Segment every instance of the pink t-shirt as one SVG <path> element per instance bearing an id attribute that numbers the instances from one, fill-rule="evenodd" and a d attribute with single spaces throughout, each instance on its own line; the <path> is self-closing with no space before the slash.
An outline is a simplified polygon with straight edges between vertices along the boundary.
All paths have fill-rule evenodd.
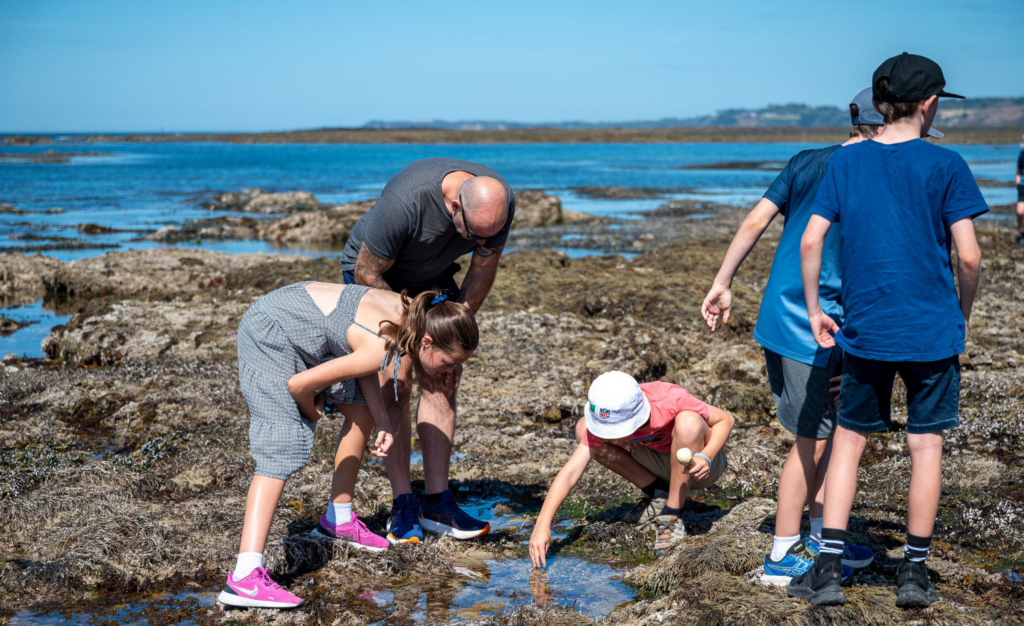
<path id="1" fill-rule="evenodd" d="M 675 417 L 682 411 L 694 411 L 706 420 L 709 418 L 709 409 L 707 404 L 695 398 L 685 390 L 677 385 L 664 382 L 656 381 L 641 384 L 640 389 L 650 403 L 651 413 L 649 420 L 636 431 L 627 437 L 615 440 L 607 440 L 617 444 L 638 443 L 660 453 L 669 453 L 671 449 L 672 435 Z M 597 448 L 604 444 L 605 440 L 587 431 L 581 443 L 590 448 Z"/>

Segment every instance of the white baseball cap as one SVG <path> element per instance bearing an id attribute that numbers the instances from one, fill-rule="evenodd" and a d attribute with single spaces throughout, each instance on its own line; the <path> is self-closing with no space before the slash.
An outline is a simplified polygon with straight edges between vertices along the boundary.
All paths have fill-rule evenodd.
<path id="1" fill-rule="evenodd" d="M 608 440 L 626 437 L 638 430 L 649 418 L 651 410 L 649 402 L 635 379 L 628 374 L 618 371 L 610 371 L 599 376 L 591 385 L 588 394 L 588 402 L 584 411 L 588 431 L 601 438 Z"/>

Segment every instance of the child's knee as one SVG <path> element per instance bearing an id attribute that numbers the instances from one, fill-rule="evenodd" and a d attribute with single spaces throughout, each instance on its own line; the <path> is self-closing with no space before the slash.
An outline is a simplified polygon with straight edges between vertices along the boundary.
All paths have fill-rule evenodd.
<path id="1" fill-rule="evenodd" d="M 690 447 L 697 445 L 698 449 L 702 448 L 709 432 L 709 428 L 706 422 L 699 414 L 690 411 L 686 411 L 676 416 L 673 431 L 673 438 L 682 445 L 686 445 Z"/>
<path id="2" fill-rule="evenodd" d="M 907 443 L 909 451 L 913 455 L 927 454 L 936 452 L 941 453 L 943 440 L 942 433 L 914 434 L 912 433 L 907 435 Z"/>

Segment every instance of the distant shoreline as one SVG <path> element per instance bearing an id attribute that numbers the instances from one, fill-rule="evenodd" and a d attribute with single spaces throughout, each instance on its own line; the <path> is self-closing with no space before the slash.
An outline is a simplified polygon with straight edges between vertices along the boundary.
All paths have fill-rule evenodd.
<path id="1" fill-rule="evenodd" d="M 724 127 L 678 127 L 671 128 L 529 129 L 484 130 L 403 129 L 353 129 L 345 128 L 251 133 L 192 133 L 170 134 L 148 133 L 118 135 L 108 134 L 76 135 L 73 141 L 95 143 L 103 142 L 122 143 L 216 142 L 240 144 L 284 144 L 297 143 L 330 144 L 346 143 L 365 144 L 379 143 L 384 144 L 451 144 L 582 143 L 777 143 L 794 142 L 829 143 L 844 139 L 849 127 L 772 127 L 750 128 Z M 947 136 L 939 143 L 972 144 L 1019 143 L 1021 131 L 1014 127 L 940 127 Z M 48 144 L 47 138 L 60 135 L 21 135 L 0 133 L 0 145 Z"/>

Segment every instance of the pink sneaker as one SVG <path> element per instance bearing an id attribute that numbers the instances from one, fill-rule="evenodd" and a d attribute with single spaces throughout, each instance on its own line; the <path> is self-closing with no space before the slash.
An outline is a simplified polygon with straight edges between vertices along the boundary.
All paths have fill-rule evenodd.
<path id="1" fill-rule="evenodd" d="M 241 607 L 280 608 L 294 608 L 303 604 L 303 600 L 287 591 L 274 582 L 264 568 L 260 567 L 253 570 L 248 576 L 238 581 L 234 580 L 233 572 L 228 574 L 227 581 L 225 587 L 218 596 L 218 601 L 228 606 Z"/>
<path id="2" fill-rule="evenodd" d="M 331 525 L 324 514 L 321 518 L 319 525 L 311 532 L 315 535 L 346 543 L 354 548 L 367 551 L 378 552 L 386 550 L 389 546 L 389 542 L 385 539 L 370 532 L 364 523 L 358 520 L 358 513 L 353 513 L 351 522 L 337 525 Z"/>

